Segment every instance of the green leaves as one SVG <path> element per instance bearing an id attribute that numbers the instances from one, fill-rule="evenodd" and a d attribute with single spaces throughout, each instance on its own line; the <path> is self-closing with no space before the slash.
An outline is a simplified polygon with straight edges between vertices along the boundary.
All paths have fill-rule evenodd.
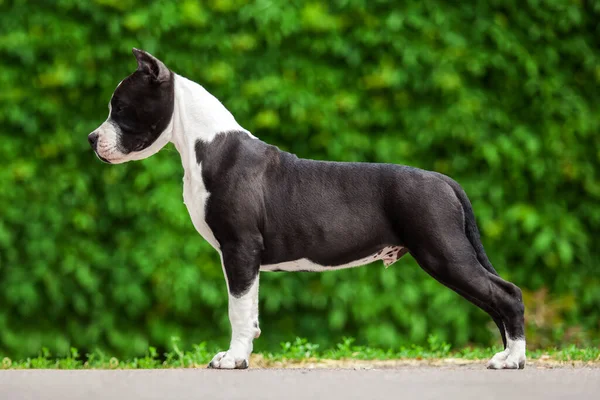
<path id="1" fill-rule="evenodd" d="M 183 347 L 206 340 L 215 345 L 228 345 L 227 295 L 218 256 L 195 232 L 182 200 L 181 163 L 172 145 L 148 160 L 116 166 L 102 165 L 90 151 L 85 136 L 106 119 L 108 99 L 119 81 L 136 68 L 130 47 L 144 48 L 159 57 L 173 70 L 203 85 L 227 106 L 242 125 L 264 140 L 306 158 L 401 163 L 446 173 L 460 182 L 471 198 L 489 257 L 500 273 L 532 293 L 546 287 L 559 305 L 576 296 L 573 306 L 556 306 L 552 314 L 558 329 L 541 328 L 539 318 L 528 318 L 528 344 L 547 343 L 565 338 L 586 341 L 597 334 L 600 315 L 600 206 L 600 123 L 598 5 L 591 2 L 531 1 L 494 1 L 448 6 L 444 1 L 385 3 L 360 0 L 275 2 L 230 0 L 165 2 L 67 0 L 48 6 L 16 3 L 0 13 L 0 256 L 0 353 L 20 357 L 34 356 L 45 345 L 54 354 L 69 354 L 70 348 L 109 350 L 118 356 L 143 356 L 150 343 L 158 349 L 138 362 L 153 365 L 177 334 Z M 307 337 L 310 342 L 292 345 L 306 350 L 308 343 L 319 343 L 324 349 L 348 334 L 372 346 L 426 345 L 429 334 L 436 334 L 436 343 L 499 343 L 487 316 L 436 282 L 407 257 L 386 271 L 379 263 L 367 268 L 318 274 L 264 274 L 261 278 L 261 338 L 255 346 L 271 351 L 291 337 Z M 526 307 L 535 311 L 537 302 L 526 296 Z"/>

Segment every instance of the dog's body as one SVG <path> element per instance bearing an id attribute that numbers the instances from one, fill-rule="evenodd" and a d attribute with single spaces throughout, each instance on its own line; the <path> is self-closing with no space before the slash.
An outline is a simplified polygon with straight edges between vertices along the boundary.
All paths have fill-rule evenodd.
<path id="1" fill-rule="evenodd" d="M 184 200 L 196 229 L 220 254 L 229 292 L 229 315 L 232 326 L 232 338 L 229 350 L 216 355 L 209 365 L 216 368 L 247 368 L 253 339 L 261 333 L 258 324 L 258 271 L 320 271 L 358 266 L 381 260 L 388 266 L 409 252 L 428 273 L 490 314 L 500 329 L 505 347 L 504 351 L 495 355 L 487 366 L 491 368 L 523 368 L 525 361 L 523 306 L 520 289 L 500 278 L 485 255 L 468 197 L 456 182 L 441 174 L 404 166 L 384 164 L 326 162 L 302 159 L 259 140 L 242 128 L 220 102 L 199 85 L 169 71 L 162 62 L 142 51 L 133 50 L 138 62 L 138 70 L 119 84 L 111 100 L 109 118 L 88 139 L 98 155 L 104 162 L 117 163 L 149 157 L 171 140 L 181 155 L 184 171 Z"/>

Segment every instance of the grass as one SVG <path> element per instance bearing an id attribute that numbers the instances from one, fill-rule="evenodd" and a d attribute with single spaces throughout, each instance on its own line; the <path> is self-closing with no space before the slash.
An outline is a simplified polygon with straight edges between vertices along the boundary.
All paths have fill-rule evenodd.
<path id="1" fill-rule="evenodd" d="M 262 364 L 266 366 L 275 364 L 279 366 L 310 361 L 317 362 L 327 360 L 436 360 L 450 358 L 469 360 L 488 360 L 495 352 L 500 351 L 500 347 L 486 348 L 467 348 L 453 351 L 450 345 L 439 340 L 434 336 L 430 336 L 427 346 L 402 347 L 395 350 L 388 350 L 354 345 L 354 338 L 345 338 L 333 348 L 320 351 L 319 346 L 297 337 L 294 342 L 281 343 L 281 350 L 276 353 L 263 353 L 256 356 L 261 358 Z M 173 350 L 160 356 L 155 348 L 150 347 L 144 357 L 137 357 L 132 359 L 120 360 L 99 350 L 83 356 L 73 347 L 69 355 L 62 357 L 53 357 L 45 347 L 37 357 L 23 360 L 13 360 L 7 357 L 1 358 L 1 369 L 139 369 L 162 368 L 184 368 L 205 367 L 217 351 L 204 343 L 196 345 L 190 350 L 180 349 L 178 338 L 173 338 L 172 343 Z M 534 350 L 528 352 L 528 360 L 550 360 L 558 362 L 600 362 L 600 347 L 579 348 L 572 345 L 561 349 Z"/>

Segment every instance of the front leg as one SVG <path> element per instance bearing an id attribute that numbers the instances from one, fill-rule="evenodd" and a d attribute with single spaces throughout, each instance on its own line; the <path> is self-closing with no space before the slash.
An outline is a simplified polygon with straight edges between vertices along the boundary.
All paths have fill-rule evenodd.
<path id="1" fill-rule="evenodd" d="M 222 261 L 229 294 L 228 312 L 232 330 L 232 336 L 229 349 L 225 352 L 218 353 L 209 364 L 208 368 L 233 369 L 244 369 L 249 367 L 249 357 L 253 348 L 253 340 L 261 334 L 258 323 L 258 295 L 260 262 L 259 251 L 243 245 L 224 246 L 222 250 Z"/>

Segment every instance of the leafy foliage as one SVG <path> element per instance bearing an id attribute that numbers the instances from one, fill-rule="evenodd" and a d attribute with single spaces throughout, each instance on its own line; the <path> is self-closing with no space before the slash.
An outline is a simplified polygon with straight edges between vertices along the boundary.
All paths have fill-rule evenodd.
<path id="1" fill-rule="evenodd" d="M 120 166 L 101 165 L 90 150 L 85 137 L 104 120 L 108 101 L 117 83 L 134 69 L 131 47 L 147 49 L 177 72 L 204 85 L 230 109 L 240 123 L 262 139 L 305 158 L 402 163 L 446 173 L 459 181 L 471 197 L 489 257 L 502 275 L 525 289 L 527 302 L 537 301 L 539 290 L 546 290 L 557 311 L 539 313 L 552 319 L 528 318 L 530 343 L 585 342 L 600 330 L 600 245 L 600 134 L 599 1 L 497 0 L 450 3 L 440 0 L 395 2 L 356 0 L 311 1 L 225 0 L 196 1 L 66 0 L 35 2 L 0 0 L 0 160 L 0 353 L 16 356 L 33 356 L 45 345 L 55 354 L 69 354 L 71 346 L 87 350 L 98 347 L 128 356 L 144 354 L 151 343 L 164 350 L 174 334 L 186 345 L 206 339 L 225 347 L 228 341 L 227 297 L 217 254 L 195 233 L 182 201 L 181 164 L 172 146 L 148 160 Z M 379 266 L 318 274 L 261 275 L 261 338 L 255 345 L 261 351 L 298 335 L 327 347 L 346 335 L 357 336 L 357 343 L 387 347 L 426 343 L 429 334 L 456 345 L 498 343 L 487 316 L 427 276 L 408 256 L 387 270 Z"/>

